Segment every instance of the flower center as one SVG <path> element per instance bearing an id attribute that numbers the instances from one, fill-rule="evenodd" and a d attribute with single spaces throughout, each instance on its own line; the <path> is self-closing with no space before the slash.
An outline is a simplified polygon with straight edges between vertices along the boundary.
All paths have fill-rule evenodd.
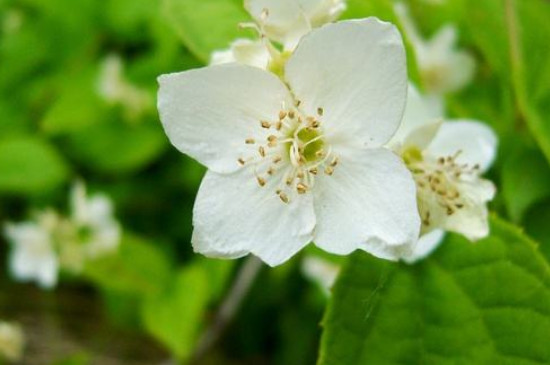
<path id="1" fill-rule="evenodd" d="M 443 215 L 451 216 L 469 204 L 468 198 L 461 193 L 461 184 L 470 182 L 479 177 L 480 171 L 480 165 L 461 164 L 457 162 L 457 157 L 461 154 L 461 150 L 450 156 L 443 156 L 436 159 L 425 159 L 421 151 L 415 148 L 409 148 L 403 152 L 402 156 L 409 169 L 412 173 L 417 187 L 419 209 L 422 222 L 422 228 L 424 232 L 430 231 L 429 227 L 434 225 L 433 219 L 437 219 L 437 214 L 433 214 L 433 210 L 437 209 L 443 212 Z"/>
<path id="2" fill-rule="evenodd" d="M 264 141 L 258 141 L 253 138 L 248 138 L 243 142 L 254 147 L 250 156 L 244 156 L 238 159 L 240 165 L 250 165 L 254 167 L 254 175 L 259 187 L 266 187 L 271 181 L 275 181 L 271 184 L 282 202 L 287 203 L 296 196 L 304 194 L 311 190 L 315 183 L 315 177 L 321 172 L 328 176 L 332 175 L 338 163 L 338 159 L 333 153 L 324 136 L 322 124 L 323 108 L 319 107 L 315 116 L 306 115 L 299 108 L 299 100 L 294 107 L 288 108 L 283 107 L 275 121 L 260 120 L 258 125 L 267 136 Z"/>

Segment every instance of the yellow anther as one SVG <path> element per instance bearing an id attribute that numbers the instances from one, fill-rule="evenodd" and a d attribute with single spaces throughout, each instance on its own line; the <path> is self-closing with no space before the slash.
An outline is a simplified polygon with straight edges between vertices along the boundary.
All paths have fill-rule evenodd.
<path id="1" fill-rule="evenodd" d="M 265 157 L 265 148 L 262 146 L 260 146 L 258 150 L 259 153 L 261 157 Z"/>
<path id="2" fill-rule="evenodd" d="M 298 183 L 296 186 L 297 191 L 299 194 L 303 194 L 307 192 L 308 187 L 304 184 L 302 183 Z"/>
<path id="3" fill-rule="evenodd" d="M 284 203 L 288 203 L 289 201 L 289 199 L 287 195 L 283 192 L 279 192 L 278 194 L 282 202 L 283 201 Z"/>
<path id="4" fill-rule="evenodd" d="M 242 158 L 239 158 L 238 160 L 239 164 L 243 165 L 247 162 Z"/>
<path id="5" fill-rule="evenodd" d="M 332 167 L 328 166 L 327 166 L 324 171 L 325 174 L 329 176 L 331 176 L 333 174 L 334 170 Z"/>
<path id="6" fill-rule="evenodd" d="M 261 187 L 265 186 L 266 182 L 266 180 L 265 179 L 261 177 L 257 177 L 257 181 L 258 183 Z"/>
<path id="7" fill-rule="evenodd" d="M 247 138 L 245 141 L 246 144 L 254 144 L 255 142 L 256 141 L 252 138 Z"/>
<path id="8" fill-rule="evenodd" d="M 285 111 L 280 111 L 279 114 L 279 118 L 280 120 L 284 119 L 287 115 L 287 112 Z"/>
<path id="9" fill-rule="evenodd" d="M 319 116 L 323 116 L 324 112 L 324 109 L 320 107 L 317 108 L 317 113 Z"/>
<path id="10" fill-rule="evenodd" d="M 267 129 L 271 127 L 271 123 L 267 121 L 260 121 L 261 125 L 262 128 L 266 128 Z"/>

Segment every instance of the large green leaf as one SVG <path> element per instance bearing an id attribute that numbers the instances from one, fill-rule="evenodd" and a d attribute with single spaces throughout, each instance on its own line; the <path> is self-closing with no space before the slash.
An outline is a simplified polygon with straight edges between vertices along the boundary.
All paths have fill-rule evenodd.
<path id="1" fill-rule="evenodd" d="M 187 267 L 180 271 L 164 292 L 159 295 L 150 297 L 146 300 L 142 309 L 142 316 L 147 330 L 168 348 L 177 358 L 182 359 L 188 358 L 194 347 L 198 333 L 203 321 L 203 315 L 210 297 L 210 291 L 207 273 L 203 267 L 195 264 Z"/>
<path id="2" fill-rule="evenodd" d="M 450 235 L 435 254 L 413 266 L 380 260 L 363 253 L 353 254 L 338 280 L 323 322 L 324 331 L 319 364 L 323 365 L 370 364 L 550 364 L 550 348 L 547 343 L 550 332 L 550 268 L 533 243 L 512 226 L 497 219 L 492 219 L 492 235 L 475 245 L 456 235 Z"/>
<path id="3" fill-rule="evenodd" d="M 65 181 L 68 176 L 68 168 L 64 161 L 54 148 L 46 142 L 38 138 L 32 137 L 18 137 L 0 141 L 0 192 L 6 193 L 27 194 L 41 193 L 52 189 L 58 186 Z"/>
<path id="4" fill-rule="evenodd" d="M 204 62 L 208 62 L 211 52 L 217 49 L 227 48 L 230 42 L 237 38 L 242 38 L 248 34 L 239 28 L 239 23 L 250 21 L 250 18 L 244 9 L 241 1 L 233 0 L 164 0 L 163 8 L 165 16 L 185 44 L 196 56 Z"/>

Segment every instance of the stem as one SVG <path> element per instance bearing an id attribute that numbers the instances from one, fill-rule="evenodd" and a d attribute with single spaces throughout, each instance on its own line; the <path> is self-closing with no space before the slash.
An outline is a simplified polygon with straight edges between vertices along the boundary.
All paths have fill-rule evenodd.
<path id="1" fill-rule="evenodd" d="M 262 262 L 257 257 L 250 255 L 241 267 L 237 275 L 233 284 L 222 303 L 209 327 L 205 330 L 199 339 L 197 347 L 194 354 L 191 358 L 191 363 L 195 363 L 199 360 L 213 347 L 235 315 L 242 302 L 259 272 L 262 266 Z"/>

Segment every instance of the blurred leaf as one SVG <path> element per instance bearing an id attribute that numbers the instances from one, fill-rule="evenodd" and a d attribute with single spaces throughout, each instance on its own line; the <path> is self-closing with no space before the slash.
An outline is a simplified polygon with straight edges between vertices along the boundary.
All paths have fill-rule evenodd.
<path id="1" fill-rule="evenodd" d="M 98 285 L 106 289 L 131 293 L 146 294 L 152 294 L 160 291 L 166 285 L 171 275 L 171 267 L 169 259 L 159 249 L 155 247 L 154 243 L 148 242 L 139 237 L 126 232 L 124 234 L 117 253 L 92 261 L 85 269 L 84 275 Z"/>
<path id="2" fill-rule="evenodd" d="M 18 137 L 0 141 L 0 192 L 6 193 L 29 194 L 42 193 L 46 191 L 51 190 L 64 182 L 68 176 L 68 169 L 66 164 L 56 150 L 48 143 L 40 139 L 33 137 Z"/>
<path id="3" fill-rule="evenodd" d="M 151 162 L 169 145 L 160 124 L 151 120 L 141 123 L 130 124 L 117 120 L 108 119 L 98 124 L 91 125 L 70 136 L 70 145 L 74 152 L 74 156 L 84 164 L 99 172 L 115 174 L 124 174 L 141 168 Z"/>
<path id="4" fill-rule="evenodd" d="M 550 57 L 550 3 L 546 1 L 524 0 L 506 0 L 507 8 L 507 17 L 512 63 L 512 74 L 515 80 L 514 85 L 516 89 L 520 111 L 547 159 L 550 163 L 550 65 L 548 61 Z"/>
<path id="5" fill-rule="evenodd" d="M 97 73 L 93 70 L 88 70 L 84 72 L 80 71 L 63 82 L 63 89 L 60 94 L 46 114 L 41 122 L 41 127 L 46 133 L 53 134 L 59 134 L 77 131 L 91 125 L 99 122 L 105 113 L 105 106 L 99 98 L 95 86 L 95 82 L 97 78 Z"/>
<path id="6" fill-rule="evenodd" d="M 511 155 L 508 159 L 504 161 L 502 169 L 502 192 L 507 206 L 508 212 L 513 221 L 520 222 L 524 214 L 528 208 L 538 201 L 546 197 L 550 196 L 550 167 L 544 157 L 538 150 L 524 148 Z"/>
<path id="7" fill-rule="evenodd" d="M 61 360 L 56 361 L 51 364 L 53 365 L 87 365 L 91 363 L 90 356 L 89 354 L 85 353 L 76 353 L 78 354 L 71 355 Z"/>
<path id="8" fill-rule="evenodd" d="M 205 63 L 209 62 L 211 52 L 218 49 L 227 48 L 234 39 L 244 37 L 249 33 L 239 29 L 239 23 L 250 21 L 250 17 L 244 9 L 241 1 L 233 0 L 163 0 L 163 14 L 187 47 L 200 59 Z"/>
<path id="9" fill-rule="evenodd" d="M 194 347 L 197 335 L 203 320 L 203 315 L 209 300 L 210 293 L 208 277 L 205 270 L 201 266 L 194 264 L 181 270 L 164 292 L 157 296 L 149 297 L 144 303 L 142 314 L 147 330 L 169 349 L 178 359 L 185 359 L 190 356 Z"/>
<path id="10" fill-rule="evenodd" d="M 474 244 L 456 235 L 450 235 L 435 254 L 413 266 L 381 260 L 361 252 L 353 255 L 337 281 L 323 324 L 325 328 L 319 364 L 354 364 L 529 364 L 550 362 L 550 348 L 547 343 L 550 330 L 550 267 L 536 248 L 519 230 L 493 217 L 491 237 Z"/>
<path id="11" fill-rule="evenodd" d="M 524 219 L 526 232 L 540 243 L 539 249 L 545 256 L 548 262 L 550 262 L 550 199 L 542 201 L 531 208 L 525 215 Z"/>

